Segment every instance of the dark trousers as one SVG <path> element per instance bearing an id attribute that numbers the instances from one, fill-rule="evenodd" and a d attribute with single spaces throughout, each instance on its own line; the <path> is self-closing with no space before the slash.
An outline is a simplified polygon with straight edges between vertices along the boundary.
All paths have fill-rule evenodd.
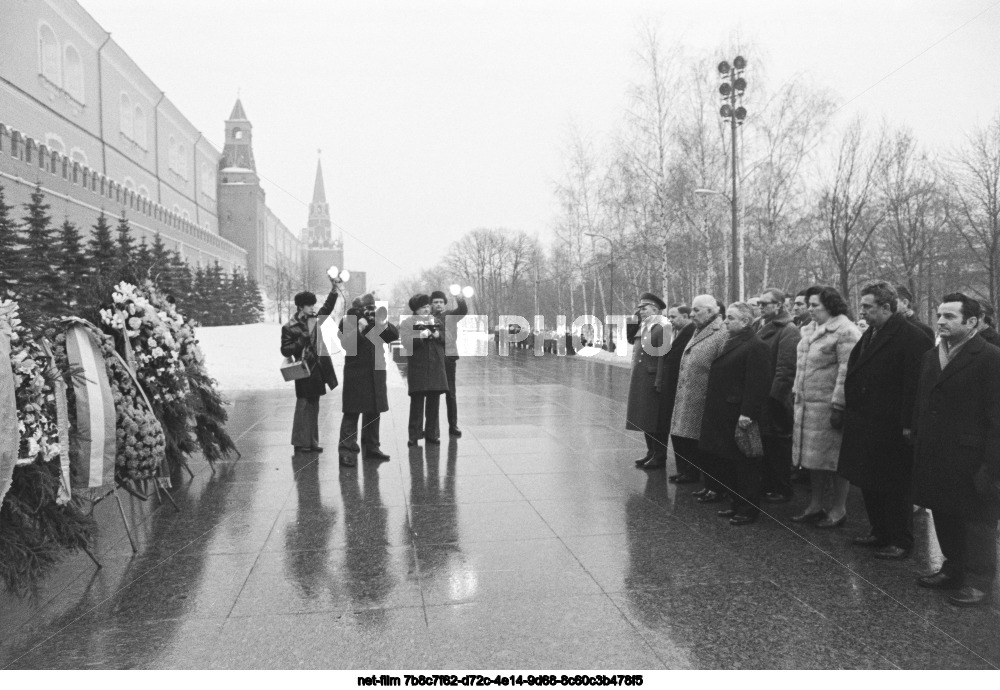
<path id="1" fill-rule="evenodd" d="M 912 549 L 914 542 L 912 524 L 912 498 L 909 491 L 889 492 L 881 492 L 862 490 L 862 494 L 871 527 L 871 534 L 887 545 L 894 545 L 908 550 Z"/>
<path id="2" fill-rule="evenodd" d="M 672 435 L 671 440 L 673 446 L 678 472 L 699 476 L 704 468 L 704 458 L 698 447 L 698 440 Z M 717 485 L 707 474 L 704 476 L 706 488 L 716 489 Z"/>
<path id="3" fill-rule="evenodd" d="M 408 430 L 409 441 L 417 441 L 423 438 L 434 440 L 439 439 L 439 416 L 440 392 L 410 394 L 410 404 Z"/>
<path id="4" fill-rule="evenodd" d="M 653 433 L 644 433 L 647 449 L 647 457 L 651 459 L 661 459 L 665 460 L 667 455 L 667 446 L 670 434 L 661 432 L 655 432 Z"/>
<path id="5" fill-rule="evenodd" d="M 719 478 L 730 492 L 732 509 L 742 515 L 757 515 L 759 511 L 764 461 L 762 457 L 750 458 L 744 458 L 737 460 L 713 457 L 713 464 L 719 467 Z"/>
<path id="6" fill-rule="evenodd" d="M 363 446 L 366 453 L 380 450 L 380 437 L 379 433 L 380 413 L 350 413 L 344 412 L 340 432 L 339 451 L 357 454 Z M 360 448 L 357 439 L 359 417 L 362 417 L 361 440 Z"/>
<path id="7" fill-rule="evenodd" d="M 319 396 L 304 398 L 297 398 L 294 416 L 291 441 L 292 445 L 305 448 L 318 447 L 319 443 L 318 428 L 319 404 Z"/>
<path id="8" fill-rule="evenodd" d="M 942 552 L 946 559 L 942 569 L 946 573 L 956 578 L 964 585 L 971 586 L 985 592 L 989 592 L 996 574 L 997 562 L 997 521 L 979 522 L 968 520 L 961 516 L 941 513 L 932 511 L 937 539 Z"/>
<path id="9" fill-rule="evenodd" d="M 762 435 L 764 454 L 762 466 L 763 474 L 763 480 L 762 491 L 766 493 L 775 493 L 784 496 L 791 496 L 793 492 L 791 482 L 792 456 L 792 437 Z"/>
<path id="10" fill-rule="evenodd" d="M 457 360 L 449 357 L 445 362 L 446 373 L 449 389 L 445 394 L 445 397 L 449 430 L 453 430 L 457 429 L 457 411 L 456 388 L 456 368 Z"/>

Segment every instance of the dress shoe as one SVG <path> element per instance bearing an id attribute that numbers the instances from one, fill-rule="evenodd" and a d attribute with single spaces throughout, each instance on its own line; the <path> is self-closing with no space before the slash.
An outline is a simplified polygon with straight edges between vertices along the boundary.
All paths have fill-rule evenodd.
<path id="1" fill-rule="evenodd" d="M 654 470 L 661 469 L 666 467 L 666 458 L 656 458 L 654 457 L 640 467 L 644 470 Z"/>
<path id="2" fill-rule="evenodd" d="M 697 498 L 699 498 L 706 494 L 709 490 L 707 488 L 703 488 L 695 491 L 693 491 L 691 495 Z"/>
<path id="3" fill-rule="evenodd" d="M 885 545 L 875 550 L 873 554 L 875 558 L 885 560 L 902 560 L 908 558 L 912 552 L 908 549 L 894 545 Z"/>
<path id="4" fill-rule="evenodd" d="M 353 456 L 345 454 L 341 454 L 339 457 L 339 461 L 340 465 L 347 467 L 356 467 L 356 461 Z"/>
<path id="5" fill-rule="evenodd" d="M 917 578 L 917 585 L 930 589 L 947 590 L 961 589 L 961 583 L 959 579 L 941 570 L 937 572 Z"/>
<path id="6" fill-rule="evenodd" d="M 416 447 L 418 447 L 419 444 L 417 440 L 410 440 L 407 442 L 407 446 L 411 448 Z"/>
<path id="7" fill-rule="evenodd" d="M 641 467 L 645 465 L 648 461 L 652 459 L 652 455 L 647 455 L 635 461 L 636 467 Z"/>
<path id="8" fill-rule="evenodd" d="M 758 519 L 758 514 L 746 515 L 737 514 L 729 520 L 729 524 L 735 526 L 741 526 L 755 523 Z"/>
<path id="9" fill-rule="evenodd" d="M 841 528 L 846 524 L 847 518 L 846 512 L 842 517 L 836 520 L 831 520 L 828 516 L 814 526 L 820 529 L 830 529 Z"/>
<path id="10" fill-rule="evenodd" d="M 817 523 L 827 518 L 825 510 L 820 509 L 820 510 L 812 512 L 804 512 L 790 518 L 790 522 L 802 524 Z"/>
<path id="11" fill-rule="evenodd" d="M 724 500 L 724 496 L 715 491 L 711 490 L 708 490 L 696 500 L 700 503 L 713 503 L 720 502 Z"/>
<path id="12" fill-rule="evenodd" d="M 441 443 L 440 439 L 435 437 L 436 438 L 428 438 L 430 437 L 424 439 L 426 444 L 435 445 L 440 445 Z"/>
<path id="13" fill-rule="evenodd" d="M 453 427 L 449 429 L 449 435 L 453 437 L 458 438 L 462 437 L 462 433 L 461 430 L 456 427 Z"/>
<path id="14" fill-rule="evenodd" d="M 716 516 L 726 518 L 731 518 L 737 515 L 737 511 L 734 509 L 726 509 L 717 511 Z"/>
<path id="15" fill-rule="evenodd" d="M 696 475 L 692 474 L 686 474 L 682 473 L 682 474 L 676 476 L 678 477 L 674 483 L 681 484 L 686 484 L 695 483 L 700 481 L 700 477 Z"/>
<path id="16" fill-rule="evenodd" d="M 953 605 L 961 607 L 975 607 L 984 605 L 988 603 L 989 597 L 987 593 L 971 586 L 964 586 L 953 595 L 948 598 L 948 602 Z"/>
<path id="17" fill-rule="evenodd" d="M 791 500 L 791 496 L 774 492 L 770 492 L 763 495 L 763 500 L 768 503 L 775 504 L 786 503 Z"/>
<path id="18" fill-rule="evenodd" d="M 367 451 L 364 456 L 368 459 L 377 460 L 381 460 L 386 461 L 390 459 L 390 455 L 383 452 L 379 449 L 375 449 L 377 450 Z"/>
<path id="19" fill-rule="evenodd" d="M 887 545 L 885 541 L 879 537 L 871 534 L 866 536 L 856 537 L 852 539 L 852 545 L 857 546 L 877 548 L 881 548 Z"/>

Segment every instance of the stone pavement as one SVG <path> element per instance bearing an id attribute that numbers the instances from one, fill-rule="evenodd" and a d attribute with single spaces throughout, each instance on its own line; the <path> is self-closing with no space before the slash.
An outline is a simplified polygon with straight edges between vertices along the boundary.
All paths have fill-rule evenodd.
<path id="1" fill-rule="evenodd" d="M 631 462 L 645 451 L 639 435 L 622 430 L 629 371 L 605 364 L 515 351 L 509 358 L 462 358 L 458 367 L 461 438 L 435 446 L 406 449 L 407 395 L 398 371 L 390 364 L 390 412 L 382 418 L 383 447 L 392 461 L 339 468 L 335 449 L 341 391 L 322 400 L 322 455 L 292 455 L 289 439 L 294 402 L 292 390 L 235 392 L 230 429 L 244 457 L 219 465 L 214 476 L 199 459 L 195 478 L 173 489 L 181 511 L 129 499 L 125 504 L 141 544 L 133 557 L 112 501 L 98 505 L 100 572 L 83 555 L 72 557 L 45 583 L 34 603 L 0 596 L 0 668 L 656 669 L 661 668 L 994 668 L 1000 665 L 1000 617 L 996 606 L 978 610 L 955 610 L 940 594 L 915 587 L 914 578 L 941 563 L 925 515 L 918 516 L 918 548 L 910 561 L 881 563 L 846 542 L 868 529 L 860 499 L 852 495 L 846 529 L 825 531 L 788 525 L 787 518 L 805 506 L 802 490 L 792 503 L 767 509 L 773 518 L 735 529 L 689 495 L 691 486 L 670 486 L 663 472 L 638 472 Z"/>

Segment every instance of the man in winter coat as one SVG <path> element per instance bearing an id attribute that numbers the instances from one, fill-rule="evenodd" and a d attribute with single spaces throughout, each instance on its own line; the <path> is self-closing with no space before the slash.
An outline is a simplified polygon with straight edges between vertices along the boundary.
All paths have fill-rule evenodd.
<path id="1" fill-rule="evenodd" d="M 710 466 L 716 468 L 722 485 L 729 490 L 732 502 L 731 509 L 718 511 L 718 516 L 730 518 L 730 525 L 737 526 L 751 524 L 758 519 L 763 457 L 749 457 L 742 452 L 736 441 L 736 427 L 744 430 L 759 422 L 771 387 L 768 363 L 769 349 L 753 331 L 754 311 L 748 303 L 737 302 L 729 306 L 725 322 L 728 335 L 722 350 L 710 366 L 700 438 L 699 449 L 703 456 L 712 458 Z"/>
<path id="2" fill-rule="evenodd" d="M 936 589 L 959 589 L 948 601 L 956 606 L 978 606 L 987 604 L 997 565 L 997 521 L 1000 514 L 1000 350 L 976 335 L 976 326 L 982 314 L 978 303 L 960 292 L 946 295 L 937 309 L 940 345 L 924 354 L 912 429 L 915 435 L 914 502 L 932 510 L 936 535 L 945 561 L 940 571 L 917 579 L 921 586 Z"/>
<path id="3" fill-rule="evenodd" d="M 656 387 L 664 395 L 663 413 L 669 427 L 675 402 L 682 356 L 695 331 L 696 327 L 690 317 L 691 309 L 686 305 L 677 305 L 669 309 L 667 318 L 671 322 L 673 337 L 670 349 L 662 359 L 657 375 Z M 686 459 L 675 453 L 677 473 L 668 477 L 668 482 L 681 484 L 698 482 L 700 478 L 700 471 Z"/>
<path id="4" fill-rule="evenodd" d="M 929 326 L 921 321 L 914 310 L 912 309 L 913 297 L 909 289 L 902 285 L 897 285 L 895 288 L 898 304 L 897 309 L 908 322 L 923 332 L 933 343 L 935 336 L 934 330 Z"/>
<path id="5" fill-rule="evenodd" d="M 724 348 L 728 335 L 725 325 L 719 315 L 718 301 L 710 295 L 700 295 L 693 300 L 691 315 L 696 327 L 695 332 L 684 349 L 679 370 L 676 396 L 672 413 L 670 429 L 672 445 L 676 456 L 686 460 L 705 473 L 705 487 L 696 493 L 700 502 L 717 502 L 723 500 L 721 486 L 714 478 L 717 468 L 707 468 L 698 448 L 707 389 L 709 371 L 712 363 Z"/>
<path id="6" fill-rule="evenodd" d="M 444 329 L 445 339 L 445 364 L 449 390 L 445 393 L 445 397 L 450 436 L 461 437 L 462 434 L 457 424 L 456 373 L 456 367 L 459 357 L 457 347 L 457 333 L 458 323 L 468 312 L 468 306 L 461 293 L 455 295 L 457 305 L 455 309 L 445 310 L 448 300 L 447 295 L 441 291 L 433 291 L 431 295 L 431 312 L 438 320 Z M 519 345 L 527 342 L 522 340 Z"/>
<path id="7" fill-rule="evenodd" d="M 912 522 L 912 448 L 910 444 L 912 416 L 921 364 L 924 355 L 933 345 L 933 341 L 898 312 L 895 289 L 885 281 L 866 286 L 861 293 L 860 311 L 870 325 L 851 352 L 844 387 L 845 400 L 844 429 L 838 468 L 839 474 L 861 489 L 871 528 L 870 535 L 854 538 L 853 544 L 875 548 L 874 557 L 884 559 L 900 559 L 908 557 L 913 545 Z"/>
<path id="8" fill-rule="evenodd" d="M 341 465 L 355 466 L 357 457 L 363 446 L 365 458 L 375 460 L 389 460 L 390 456 L 380 450 L 380 414 L 389 410 L 386 383 L 386 363 L 383 343 L 390 343 L 399 338 L 398 329 L 387 321 L 384 309 L 376 310 L 374 296 L 370 293 L 356 299 L 339 324 L 339 338 L 346 351 L 344 367 L 343 396 L 343 417 L 340 431 L 339 454 Z M 357 439 L 359 415 L 362 422 L 360 447 Z"/>
<path id="9" fill-rule="evenodd" d="M 322 307 L 316 310 L 317 297 L 311 292 L 301 292 L 294 296 L 294 303 L 298 310 L 290 320 L 282 326 L 280 351 L 283 356 L 304 361 L 311 371 L 309 376 L 295 381 L 296 407 L 293 420 L 292 445 L 298 451 L 319 453 L 324 449 L 319 446 L 318 424 L 319 397 L 325 395 L 327 387 L 332 391 L 338 384 L 332 361 L 323 343 L 319 317 L 325 317 L 332 313 L 339 294 L 340 280 L 331 278 L 331 290 Z"/>
<path id="10" fill-rule="evenodd" d="M 399 327 L 400 339 L 407 358 L 407 381 L 410 404 L 408 431 L 408 447 L 414 448 L 423 437 L 427 444 L 440 445 L 439 420 L 440 395 L 448 390 L 448 384 L 445 366 L 444 333 L 438 322 L 430 314 L 430 296 L 422 293 L 413 296 L 408 302 L 413 315 L 402 321 Z"/>
<path id="11" fill-rule="evenodd" d="M 666 305 L 659 297 L 651 293 L 640 295 L 637 312 L 640 322 L 633 344 L 632 368 L 626 414 L 626 430 L 644 432 L 647 449 L 646 455 L 635 462 L 637 467 L 651 470 L 665 468 L 669 435 L 669 418 L 664 415 L 664 397 L 656 385 L 657 376 L 663 357 L 657 353 L 670 339 L 670 326 L 667 322 L 659 323 L 654 317 L 660 316 Z"/>
<path id="12" fill-rule="evenodd" d="M 978 335 L 988 343 L 995 346 L 1000 347 L 1000 336 L 995 327 L 995 309 L 991 303 L 982 299 L 978 299 L 982 313 L 982 319 L 977 329 Z"/>
<path id="13" fill-rule="evenodd" d="M 759 302 L 762 312 L 762 324 L 756 335 L 769 347 L 770 390 L 760 421 L 764 452 L 762 489 L 765 501 L 772 503 L 788 503 L 792 494 L 791 478 L 792 460 L 792 433 L 794 425 L 794 415 L 792 393 L 795 377 L 799 331 L 785 309 L 785 293 L 778 288 L 769 288 L 762 293 Z"/>

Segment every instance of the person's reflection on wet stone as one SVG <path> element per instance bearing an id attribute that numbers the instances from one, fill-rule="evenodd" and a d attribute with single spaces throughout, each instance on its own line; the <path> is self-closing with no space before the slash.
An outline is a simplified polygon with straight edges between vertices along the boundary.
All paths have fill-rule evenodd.
<path id="1" fill-rule="evenodd" d="M 440 451 L 438 447 L 426 447 L 426 463 L 421 459 L 421 454 L 416 448 L 410 455 L 410 502 L 412 506 L 411 526 L 414 533 L 419 539 L 421 573 L 433 574 L 443 570 L 447 577 L 447 565 L 451 554 L 457 551 L 459 539 L 455 490 L 455 463 L 458 443 L 453 439 L 449 442 L 445 476 L 442 481 L 440 474 Z M 441 545 L 454 544 L 455 550 L 440 546 L 426 547 L 427 544 Z"/>
<path id="2" fill-rule="evenodd" d="M 344 568 L 343 579 L 353 605 L 356 609 L 378 609 L 391 592 L 395 584 L 389 561 L 388 542 L 388 512 L 382 501 L 377 465 L 365 464 L 362 469 L 364 482 L 363 490 L 360 484 L 361 475 L 356 469 L 345 470 L 339 475 L 344 515 Z"/>
<path id="3" fill-rule="evenodd" d="M 329 536 L 336 519 L 336 512 L 323 505 L 318 474 L 318 460 L 314 455 L 296 453 L 292 458 L 296 487 L 297 502 L 296 507 L 296 519 L 287 525 L 284 537 L 285 551 L 284 563 L 292 580 L 306 598 L 312 599 L 319 596 L 329 579 L 327 561 L 324 554 L 318 552 L 327 548 Z"/>

